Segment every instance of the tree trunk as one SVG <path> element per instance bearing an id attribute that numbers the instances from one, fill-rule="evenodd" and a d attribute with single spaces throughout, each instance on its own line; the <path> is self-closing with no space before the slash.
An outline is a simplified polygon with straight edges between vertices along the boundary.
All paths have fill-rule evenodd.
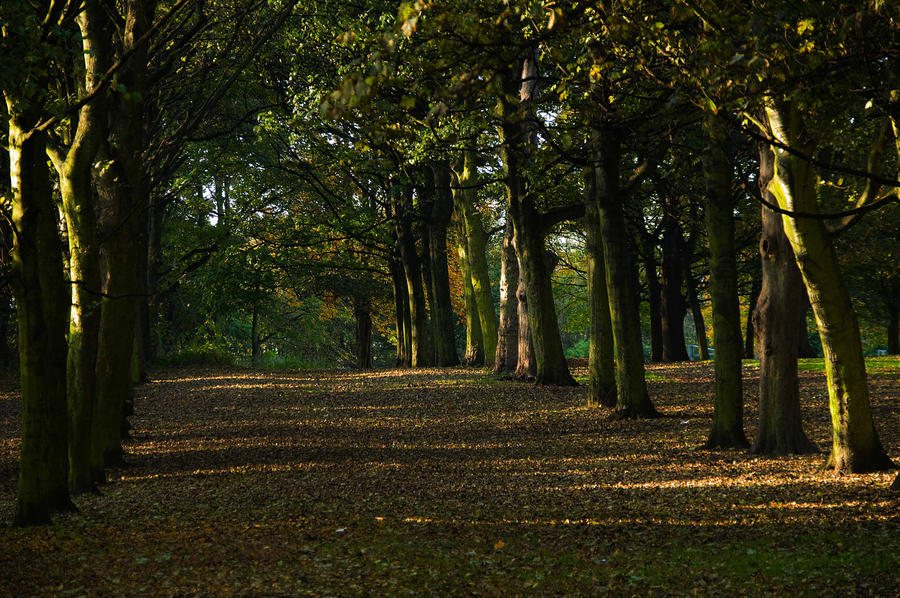
<path id="1" fill-rule="evenodd" d="M 887 329 L 887 354 L 894 355 L 900 354 L 900 307 L 896 306 L 891 306 L 889 310 L 889 321 Z"/>
<path id="2" fill-rule="evenodd" d="M 411 329 L 408 291 L 402 265 L 398 259 L 392 259 L 389 264 L 393 286 L 395 303 L 395 314 L 397 345 L 396 367 L 411 367 Z"/>
<path id="3" fill-rule="evenodd" d="M 93 431 L 93 466 L 121 463 L 123 455 L 122 440 L 126 407 L 133 399 L 132 367 L 137 311 L 136 299 L 140 288 L 138 279 L 140 220 L 138 213 L 149 204 L 149 190 L 144 180 L 143 147 L 143 123 L 146 69 L 148 52 L 146 44 L 138 45 L 138 41 L 150 27 L 156 2 L 135 0 L 127 4 L 121 51 L 131 53 L 129 59 L 114 77 L 112 88 L 128 90 L 112 94 L 109 106 L 109 138 L 100 156 L 102 165 L 95 175 L 100 202 L 99 231 L 102 240 L 100 254 L 104 296 L 102 302 L 97 365 L 97 415 Z"/>
<path id="4" fill-rule="evenodd" d="M 106 102 L 102 93 L 98 98 L 84 106 L 79 112 L 76 130 L 67 152 L 50 151 L 59 179 L 63 211 L 66 220 L 69 248 L 69 272 L 72 283 L 72 301 L 69 322 L 67 377 L 69 484 L 70 492 L 74 495 L 96 490 L 96 481 L 102 480 L 103 472 L 91 468 L 91 432 L 96 400 L 96 374 L 100 321 L 100 293 L 101 283 L 95 199 L 91 182 L 91 167 L 106 131 Z M 105 18 L 96 1 L 85 2 L 85 10 L 77 16 L 83 42 L 85 79 L 82 83 L 83 93 L 90 93 L 99 83 L 100 74 L 106 70 L 111 62 Z"/>
<path id="5" fill-rule="evenodd" d="M 497 323 L 490 283 L 486 255 L 487 239 L 481 219 L 474 205 L 475 194 L 474 187 L 477 181 L 477 172 L 474 151 L 468 150 L 463 153 L 463 164 L 456 176 L 460 187 L 454 195 L 455 208 L 458 214 L 458 220 L 464 223 L 465 238 L 467 246 L 466 255 L 468 260 L 469 272 L 477 308 L 483 346 L 484 365 L 491 367 L 496 353 L 497 333 Z"/>
<path id="6" fill-rule="evenodd" d="M 468 257 L 468 245 L 466 236 L 464 220 L 458 217 L 457 224 L 457 248 L 462 280 L 466 319 L 466 345 L 463 363 L 472 366 L 480 366 L 484 364 L 484 354 L 483 337 L 478 312 L 478 308 L 472 283 Z"/>
<path id="7" fill-rule="evenodd" d="M 401 264 L 407 287 L 411 328 L 410 365 L 415 368 L 425 366 L 428 362 L 425 298 L 420 260 L 416 251 L 410 219 L 411 209 L 411 199 L 408 188 L 403 188 L 398 185 L 393 189 L 391 198 Z"/>
<path id="8" fill-rule="evenodd" d="M 800 328 L 800 318 L 805 316 L 797 307 L 802 301 L 803 283 L 787 238 L 783 229 L 781 217 L 768 208 L 763 207 L 760 252 L 762 259 L 762 285 L 754 314 L 754 327 L 757 337 L 760 366 L 759 417 L 759 432 L 752 451 L 757 454 L 809 453 L 816 450 L 803 431 L 800 404 L 797 365 L 797 340 Z M 767 189 L 773 174 L 774 157 L 767 146 L 760 146 L 760 191 L 764 197 L 772 199 Z"/>
<path id="9" fill-rule="evenodd" d="M 585 169 L 585 219 L 584 224 L 586 236 L 587 276 L 590 317 L 588 366 L 589 375 L 588 406 L 599 406 L 616 407 L 615 356 L 609 298 L 606 283 L 606 277 L 599 211 L 596 194 L 596 168 L 592 165 Z"/>
<path id="10" fill-rule="evenodd" d="M 827 465 L 842 473 L 876 471 L 893 467 L 879 440 L 871 414 L 865 367 L 857 318 L 840 275 L 840 269 L 831 237 L 821 220 L 795 218 L 782 216 L 784 227 L 808 291 L 823 346 L 832 419 L 833 437 L 832 448 Z M 809 212 L 817 212 L 816 176 L 810 164 L 793 157 L 782 148 L 775 149 L 774 174 L 768 188 L 782 209 Z M 766 110 L 768 122 L 775 139 L 789 147 L 803 148 L 808 137 L 795 106 L 770 106 Z"/>
<path id="11" fill-rule="evenodd" d="M 617 397 L 615 416 L 621 418 L 657 417 L 658 414 L 649 397 L 645 380 L 640 322 L 628 245 L 622 197 L 619 185 L 620 142 L 616 130 L 608 129 L 600 132 L 595 143 L 597 175 L 597 202 L 606 273 L 606 280 L 616 354 L 616 375 Z"/>
<path id="12" fill-rule="evenodd" d="M 649 257 L 645 257 L 644 262 L 644 266 L 647 283 L 650 329 L 650 348 L 651 350 L 650 361 L 655 363 L 663 361 L 663 350 L 661 310 L 661 301 L 662 291 L 657 273 L 657 262 Z"/>
<path id="13" fill-rule="evenodd" d="M 358 298 L 354 300 L 354 315 L 356 323 L 356 341 L 355 345 L 356 353 L 356 364 L 358 369 L 372 369 L 373 363 L 371 345 L 372 328 L 371 309 L 371 304 L 368 298 Z"/>
<path id="14" fill-rule="evenodd" d="M 455 341 L 454 318 L 451 301 L 447 254 L 447 230 L 452 215 L 453 203 L 450 181 L 450 170 L 444 163 L 433 167 L 436 192 L 429 222 L 429 248 L 431 283 L 431 308 L 435 355 L 435 366 L 454 366 L 459 364 Z"/>
<path id="15" fill-rule="evenodd" d="M 710 359 L 708 340 L 705 323 L 697 287 L 696 282 L 690 272 L 686 271 L 685 276 L 687 287 L 688 299 L 695 328 L 700 360 L 706 361 Z"/>
<path id="16" fill-rule="evenodd" d="M 722 125 L 717 119 L 709 125 L 709 144 L 703 156 L 703 171 L 706 182 L 706 192 L 704 204 L 705 223 L 709 241 L 710 290 L 715 351 L 715 390 L 713 422 L 705 448 L 744 448 L 749 445 L 743 429 L 743 397 L 741 364 L 742 346 L 734 236 L 734 201 L 731 189 L 731 167 L 724 148 L 726 140 Z"/>
<path id="17" fill-rule="evenodd" d="M 680 223 L 671 212 L 673 208 L 668 200 L 664 209 L 661 269 L 662 275 L 661 281 L 662 297 L 660 313 L 662 333 L 662 362 L 688 361 L 688 357 L 684 337 L 684 318 L 688 309 L 682 291 L 685 245 Z"/>
<path id="18" fill-rule="evenodd" d="M 259 317 L 259 307 L 257 297 L 259 292 L 259 288 L 257 285 L 256 294 L 253 301 L 251 325 L 251 362 L 255 365 L 259 364 L 260 356 L 260 352 Z"/>
<path id="19" fill-rule="evenodd" d="M 537 370 L 537 365 L 534 353 L 530 323 L 528 313 L 528 300 L 526 287 L 523 278 L 519 276 L 516 290 L 518 327 L 517 362 L 515 372 L 515 377 L 521 380 L 534 380 Z M 521 262 L 517 255 L 517 265 L 521 273 Z M 515 246 L 515 239 L 513 245 Z"/>
<path id="20" fill-rule="evenodd" d="M 13 227 L 16 231 L 12 265 L 13 294 L 16 300 L 22 405 L 22 428 L 15 523 L 22 525 L 49 523 L 52 511 L 73 509 L 68 488 L 66 379 L 66 323 L 69 306 L 69 292 L 64 278 L 62 248 L 58 232 L 58 213 L 52 197 L 51 178 L 45 153 L 46 134 L 32 130 L 41 113 L 35 107 L 24 113 L 15 111 L 24 101 L 4 89 L 9 111 L 8 124 Z"/>
<path id="21" fill-rule="evenodd" d="M 519 281 L 519 272 L 513 236 L 514 234 L 511 220 L 507 216 L 501 256 L 500 295 L 500 317 L 498 331 L 498 340 L 494 366 L 494 372 L 515 372 L 518 361 L 518 301 L 517 292 Z"/>
<path id="22" fill-rule="evenodd" d="M 761 289 L 761 282 L 757 279 L 753 279 L 750 292 L 746 324 L 746 333 L 744 343 L 744 357 L 747 359 L 753 359 L 757 356 L 755 350 L 756 344 L 756 334 L 753 322 L 753 318 Z"/>

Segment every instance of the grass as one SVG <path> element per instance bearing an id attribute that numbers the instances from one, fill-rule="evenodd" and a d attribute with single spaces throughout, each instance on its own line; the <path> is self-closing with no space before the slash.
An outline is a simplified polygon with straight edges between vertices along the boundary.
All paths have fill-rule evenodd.
<path id="1" fill-rule="evenodd" d="M 700 451 L 711 417 L 712 363 L 648 366 L 650 394 L 665 418 L 643 421 L 612 421 L 603 410 L 583 407 L 585 388 L 546 388 L 496 379 L 484 371 L 467 369 L 266 372 L 220 368 L 164 369 L 136 393 L 135 439 L 127 445 L 128 467 L 114 470 L 101 494 L 76 498 L 80 512 L 59 516 L 53 526 L 22 529 L 0 526 L 0 595 L 193 595 L 618 595 L 898 595 L 897 567 L 900 550 L 900 496 L 886 489 L 894 473 L 840 476 L 821 471 L 823 455 L 763 458 L 740 451 Z M 870 381 L 874 415 L 885 447 L 896 457 L 900 451 L 900 368 L 880 359 Z M 14 386 L 0 386 L 0 521 L 10 521 L 14 507 L 18 411 Z M 811 369 L 801 373 L 806 433 L 821 446 L 827 446 L 830 430 L 822 372 Z M 745 367 L 748 436 L 755 434 L 755 367 Z"/>

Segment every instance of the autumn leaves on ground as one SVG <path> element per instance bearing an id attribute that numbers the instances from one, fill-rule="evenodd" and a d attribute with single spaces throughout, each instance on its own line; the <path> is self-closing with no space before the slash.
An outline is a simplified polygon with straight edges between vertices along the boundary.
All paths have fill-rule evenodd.
<path id="1" fill-rule="evenodd" d="M 651 392 L 664 418 L 644 421 L 611 421 L 603 411 L 584 407 L 584 388 L 545 388 L 497 379 L 476 370 L 263 372 L 246 370 L 177 370 L 156 372 L 153 383 L 137 388 L 134 440 L 128 445 L 128 467 L 114 471 L 100 495 L 79 497 L 77 514 L 59 516 L 52 527 L 8 528 L 14 507 L 19 408 L 15 389 L 8 384 L 0 395 L 0 571 L 0 595 L 466 595 L 661 595 L 666 594 L 761 595 L 782 593 L 887 596 L 900 594 L 900 495 L 887 491 L 893 473 L 837 477 L 820 469 L 824 456 L 760 458 L 738 451 L 700 451 L 711 420 L 712 365 L 649 366 Z M 888 453 L 900 459 L 900 361 L 890 358 L 869 362 L 874 415 Z M 830 433 L 823 375 L 813 362 L 802 377 L 806 431 L 824 449 Z M 755 433 L 755 367 L 746 366 L 748 433 Z"/>

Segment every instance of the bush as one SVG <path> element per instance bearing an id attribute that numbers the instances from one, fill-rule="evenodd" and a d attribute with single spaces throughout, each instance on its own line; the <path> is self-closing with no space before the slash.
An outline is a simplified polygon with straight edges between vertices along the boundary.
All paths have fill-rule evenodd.
<path id="1" fill-rule="evenodd" d="M 234 360 L 227 350 L 221 346 L 211 342 L 207 342 L 202 344 L 190 345 L 181 350 L 166 356 L 159 358 L 160 365 L 234 365 Z"/>

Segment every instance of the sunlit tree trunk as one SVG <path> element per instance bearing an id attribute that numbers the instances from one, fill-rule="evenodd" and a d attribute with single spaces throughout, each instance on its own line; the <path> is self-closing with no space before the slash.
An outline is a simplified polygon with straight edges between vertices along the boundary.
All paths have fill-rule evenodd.
<path id="1" fill-rule="evenodd" d="M 483 345 L 484 365 L 491 366 L 496 353 L 497 333 L 497 322 L 487 265 L 487 239 L 481 219 L 475 207 L 475 187 L 477 179 L 475 152 L 467 149 L 463 154 L 463 162 L 457 173 L 458 188 L 454 196 L 454 208 L 457 212 L 457 219 L 465 225 L 466 252 L 469 274 L 476 304 Z"/>
<path id="2" fill-rule="evenodd" d="M 518 263 L 514 246 L 512 221 L 507 218 L 504 237 L 502 242 L 500 286 L 500 311 L 498 333 L 498 340 L 494 368 L 494 372 L 515 372 L 518 360 L 518 298 L 516 293 L 519 281 Z"/>
<path id="3" fill-rule="evenodd" d="M 527 289 L 521 274 L 516 287 L 518 328 L 517 335 L 518 340 L 517 347 L 517 361 L 515 371 L 515 377 L 521 380 L 534 380 L 537 370 L 537 365 L 535 356 L 529 317 Z M 517 255 L 517 264 L 520 273 L 522 268 L 520 259 Z M 515 246 L 515 236 L 513 245 Z"/>
<path id="4" fill-rule="evenodd" d="M 577 384 L 570 374 L 561 343 L 558 321 L 553 298 L 550 263 L 546 258 L 545 240 L 546 228 L 541 215 L 535 208 L 534 198 L 525 188 L 522 169 L 525 163 L 527 130 L 519 118 L 520 104 L 511 102 L 509 96 L 518 90 L 520 103 L 526 110 L 531 100 L 537 71 L 534 58 L 529 57 L 521 70 L 514 69 L 506 73 L 507 93 L 501 98 L 500 107 L 503 118 L 501 129 L 501 154 L 506 182 L 508 201 L 508 214 L 513 223 L 516 250 L 519 258 L 519 275 L 524 284 L 527 297 L 527 319 L 530 329 L 536 364 L 535 382 L 539 384 L 572 386 Z"/>
<path id="5" fill-rule="evenodd" d="M 715 352 L 715 395 L 712 427 L 705 446 L 709 448 L 734 447 L 743 448 L 749 446 L 743 428 L 743 395 L 741 361 L 743 352 L 737 284 L 737 269 L 735 253 L 734 199 L 732 192 L 732 168 L 725 150 L 725 132 L 721 123 L 717 120 L 708 124 L 709 144 L 703 156 L 703 170 L 706 186 L 704 213 L 709 242 L 710 290 Z"/>
<path id="6" fill-rule="evenodd" d="M 484 364 L 484 352 L 483 339 L 474 289 L 472 284 L 468 256 L 468 244 L 466 239 L 465 222 L 459 216 L 457 222 L 457 249 L 462 280 L 465 309 L 466 337 L 466 345 L 463 363 L 467 365 L 480 366 Z"/>
<path id="7" fill-rule="evenodd" d="M 806 285 L 823 346 L 833 432 L 831 452 L 827 464 L 838 472 L 861 472 L 887 469 L 893 465 L 882 447 L 872 419 L 865 367 L 857 318 L 842 280 L 837 257 L 831 237 L 820 219 L 782 217 L 784 228 Z M 768 188 L 782 209 L 805 212 L 817 212 L 816 176 L 810 164 L 793 156 L 784 149 L 776 148 L 773 175 Z M 795 105 L 773 103 L 766 108 L 768 125 L 775 139 L 788 147 L 809 149 L 808 135 Z"/>
<path id="8" fill-rule="evenodd" d="M 806 315 L 797 307 L 803 303 L 803 283 L 788 240 L 784 233 L 781 216 L 763 206 L 760 251 L 762 262 L 762 284 L 753 318 L 757 339 L 760 364 L 759 431 L 752 452 L 759 454 L 807 453 L 815 451 L 814 445 L 808 440 L 802 426 L 797 365 L 797 340 L 800 328 L 800 318 Z M 771 199 L 767 189 L 773 175 L 773 155 L 767 146 L 760 146 L 760 192 Z"/>
<path id="9" fill-rule="evenodd" d="M 615 407 L 616 400 L 615 355 L 609 299 L 606 283 L 605 259 L 603 250 L 600 218 L 596 195 L 596 168 L 592 165 L 585 168 L 585 218 L 584 223 L 586 236 L 587 278 L 590 316 L 588 366 L 589 380 L 587 405 L 593 406 Z"/>
<path id="10" fill-rule="evenodd" d="M 95 198 L 91 181 L 91 169 L 106 130 L 106 104 L 104 94 L 100 95 L 79 110 L 76 128 L 67 151 L 57 147 L 49 152 L 58 173 L 69 246 L 69 275 L 72 282 L 72 304 L 69 321 L 67 375 L 69 484 L 71 493 L 75 495 L 94 490 L 97 481 L 103 479 L 103 471 L 92 468 L 91 451 L 92 436 L 91 431 L 96 403 L 96 374 L 100 321 L 100 295 L 101 283 Z M 80 94 L 91 93 L 100 82 L 99 77 L 110 65 L 109 31 L 105 25 L 105 15 L 95 0 L 85 2 L 84 9 L 77 18 L 83 39 L 85 80 L 79 82 Z"/>
<path id="11" fill-rule="evenodd" d="M 62 248 L 58 232 L 58 213 L 52 197 L 51 178 L 45 153 L 46 135 L 33 129 L 41 112 L 26 99 L 4 90 L 8 111 L 10 170 L 13 226 L 16 232 L 12 258 L 12 280 L 17 312 L 22 408 L 22 428 L 15 522 L 21 525 L 48 523 L 52 512 L 72 508 L 68 487 L 66 377 L 66 326 L 70 294 L 64 278 Z"/>
<path id="12" fill-rule="evenodd" d="M 616 350 L 616 377 L 617 397 L 615 417 L 626 418 L 654 417 L 658 414 L 649 397 L 645 380 L 640 322 L 627 237 L 621 190 L 619 184 L 620 141 L 615 130 L 608 129 L 599 131 L 595 146 L 597 152 L 596 165 L 597 204 L 606 272 L 606 279 L 614 341 Z"/>
<path id="13" fill-rule="evenodd" d="M 411 330 L 408 291 L 402 265 L 398 258 L 390 260 L 390 269 L 395 301 L 395 316 L 397 343 L 396 367 L 411 367 Z"/>

